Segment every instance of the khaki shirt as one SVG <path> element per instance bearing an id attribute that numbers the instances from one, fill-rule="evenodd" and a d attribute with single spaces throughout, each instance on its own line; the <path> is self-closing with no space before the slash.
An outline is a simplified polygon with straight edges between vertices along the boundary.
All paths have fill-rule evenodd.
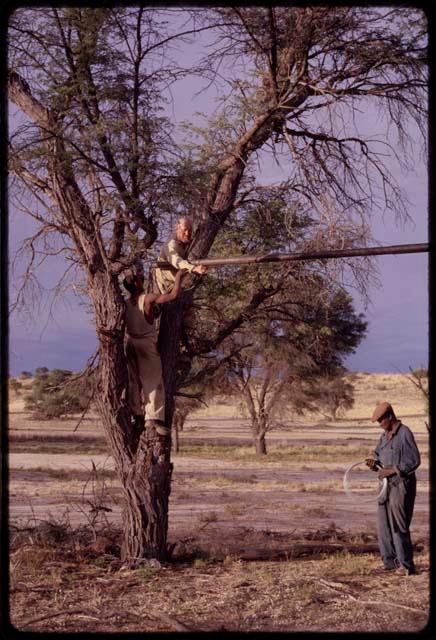
<path id="1" fill-rule="evenodd" d="M 148 322 L 144 314 L 144 310 L 145 294 L 141 294 L 139 297 L 136 305 L 135 306 L 129 298 L 126 302 L 126 332 L 128 337 L 137 338 L 152 338 L 157 341 L 157 330 L 155 321 L 151 324 Z"/>
<path id="2" fill-rule="evenodd" d="M 170 291 L 174 285 L 176 271 L 184 268 L 190 272 L 196 267 L 185 258 L 189 246 L 178 241 L 174 236 L 169 241 L 162 245 L 158 260 L 161 261 L 165 261 L 172 265 L 173 269 L 160 269 L 158 266 L 155 271 L 156 281 L 158 287 L 161 293 L 165 293 Z"/>

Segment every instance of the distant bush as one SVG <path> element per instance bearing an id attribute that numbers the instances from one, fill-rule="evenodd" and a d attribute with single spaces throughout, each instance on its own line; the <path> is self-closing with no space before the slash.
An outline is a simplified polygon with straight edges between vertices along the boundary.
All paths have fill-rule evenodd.
<path id="1" fill-rule="evenodd" d="M 23 387 L 22 383 L 17 379 L 15 378 L 10 378 L 9 381 L 9 389 L 15 393 L 17 395 L 19 395 Z"/>
<path id="2" fill-rule="evenodd" d="M 39 367 L 35 369 L 35 376 L 38 376 L 49 373 L 49 369 L 46 367 Z"/>
<path id="3" fill-rule="evenodd" d="M 90 376 L 78 377 L 68 370 L 56 369 L 44 371 L 46 368 L 40 368 L 34 379 L 31 395 L 26 400 L 26 409 L 31 411 L 35 418 L 46 419 L 53 419 L 83 411 L 89 404 L 94 392 L 94 378 Z"/>
<path id="4" fill-rule="evenodd" d="M 418 389 L 422 396 L 425 402 L 425 412 L 429 417 L 429 384 L 428 369 L 422 367 L 413 369 L 409 366 L 410 375 L 406 375 L 406 378 Z M 430 421 L 426 423 L 426 427 L 430 432 Z"/>
<path id="5" fill-rule="evenodd" d="M 29 379 L 32 377 L 32 373 L 27 371 L 22 371 L 20 374 L 19 378 L 22 380 Z"/>
<path id="6" fill-rule="evenodd" d="M 335 420 L 347 410 L 354 406 L 354 387 L 347 379 L 344 370 L 342 373 L 338 372 L 334 375 L 323 376 L 318 379 L 318 385 L 311 392 L 311 399 L 324 414 L 326 417 L 330 417 Z"/>

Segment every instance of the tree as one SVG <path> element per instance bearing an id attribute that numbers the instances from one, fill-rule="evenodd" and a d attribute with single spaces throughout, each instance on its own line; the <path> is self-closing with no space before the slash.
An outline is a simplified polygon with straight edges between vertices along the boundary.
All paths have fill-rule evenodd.
<path id="1" fill-rule="evenodd" d="M 331 417 L 334 421 L 345 411 L 354 407 L 354 387 L 347 377 L 347 370 L 342 367 L 338 367 L 331 372 L 325 375 L 321 375 L 310 388 L 307 392 L 308 400 L 314 408 L 324 413 L 325 417 Z"/>
<path id="2" fill-rule="evenodd" d="M 274 300 L 274 308 L 262 317 L 262 309 L 236 340 L 244 347 L 228 360 L 225 370 L 228 377 L 227 387 L 243 398 L 251 423 L 253 441 L 258 455 L 267 454 L 266 435 L 274 426 L 276 415 L 282 415 L 290 404 L 300 413 L 307 409 L 313 410 L 321 405 L 333 406 L 335 412 L 339 406 L 350 405 L 350 388 L 339 385 L 337 380 L 342 357 L 354 351 L 365 335 L 366 325 L 361 316 L 354 313 L 351 297 L 342 290 L 336 291 L 321 308 L 317 302 L 316 288 L 313 281 L 300 289 L 300 298 L 298 299 L 296 286 L 292 290 L 292 302 L 286 300 Z M 331 388 L 327 387 L 326 380 L 336 387 L 334 397 Z M 319 291 L 325 290 L 323 280 L 318 280 Z M 234 336 L 228 342 L 236 341 Z M 234 353 L 234 344 L 230 348 Z"/>
<path id="3" fill-rule="evenodd" d="M 9 382 L 9 389 L 15 393 L 16 395 L 20 395 L 23 386 L 21 382 L 18 379 L 11 377 L 8 382 Z"/>
<path id="4" fill-rule="evenodd" d="M 422 367 L 413 369 L 409 366 L 410 375 L 406 375 L 406 378 L 419 390 L 423 397 L 425 401 L 425 411 L 429 417 L 429 381 L 428 370 Z M 428 431 L 431 433 L 430 416 L 428 422 L 425 423 Z"/>
<path id="5" fill-rule="evenodd" d="M 25 407 L 33 413 L 34 417 L 41 419 L 52 419 L 81 412 L 88 408 L 95 392 L 95 376 L 74 375 L 70 370 L 55 369 L 50 371 L 44 367 L 36 370 L 31 393 L 26 399 Z"/>
<path id="6" fill-rule="evenodd" d="M 44 367 L 37 367 L 35 370 L 35 376 L 38 376 L 43 375 L 49 373 L 49 369 L 47 367 L 43 366 Z"/>
<path id="7" fill-rule="evenodd" d="M 172 421 L 173 441 L 173 446 L 174 452 L 179 452 L 180 448 L 179 441 L 179 434 L 183 430 L 185 422 L 189 414 L 200 406 L 200 398 L 201 394 L 197 394 L 197 397 L 189 397 L 179 396 L 175 398 L 174 409 Z"/>
<path id="8" fill-rule="evenodd" d="M 193 203 L 198 224 L 191 251 L 192 258 L 206 257 L 230 218 L 237 218 L 241 207 L 261 196 L 264 185 L 257 183 L 256 161 L 266 148 L 289 153 L 292 163 L 283 185 L 274 185 L 276 194 L 285 186 L 301 210 L 309 212 L 317 226 L 310 242 L 317 247 L 351 246 L 368 240 L 367 215 L 377 204 L 405 215 L 400 191 L 383 163 L 383 143 L 350 131 L 356 109 L 371 103 L 386 107 L 386 123 L 407 143 L 407 122 L 411 119 L 423 131 L 425 124 L 425 27 L 423 14 L 403 7 L 382 9 L 337 7 L 198 8 L 192 11 L 138 7 L 19 9 L 11 16 L 9 32 L 9 97 L 24 117 L 10 138 L 10 170 L 15 176 L 16 203 L 36 220 L 39 229 L 25 244 L 31 254 L 25 280 L 31 284 L 40 255 L 35 247 L 43 245 L 43 256 L 62 253 L 69 258 L 69 274 L 81 273 L 90 302 L 99 341 L 99 388 L 97 402 L 125 497 L 123 556 L 131 565 L 144 556 L 165 557 L 167 550 L 168 502 L 171 483 L 170 439 L 159 439 L 155 433 L 143 432 L 136 447 L 125 402 L 126 366 L 123 350 L 124 302 L 118 280 L 122 271 L 143 261 L 152 261 L 158 229 L 165 230 L 182 203 Z M 219 113 L 191 138 L 195 146 L 189 150 L 178 149 L 171 137 L 171 126 L 159 111 L 166 86 L 180 75 L 179 66 L 169 58 L 169 46 L 203 29 L 215 35 L 209 56 L 193 70 L 216 83 L 224 67 L 229 92 Z M 175 375 L 183 305 L 195 303 L 204 294 L 196 284 L 164 311 L 159 334 L 166 393 L 166 420 L 171 424 L 175 388 L 185 383 Z M 263 280 L 240 303 L 236 313 L 224 318 L 212 339 L 203 333 L 194 354 L 200 360 L 249 319 L 257 307 L 272 295 Z M 361 262 L 347 261 L 359 280 Z M 383 201 L 377 200 L 380 185 Z"/>
<path id="9" fill-rule="evenodd" d="M 162 67 L 161 56 L 171 36 L 165 31 L 164 16 L 153 10 L 142 8 L 92 9 L 68 8 L 62 9 L 18 9 L 11 18 L 9 31 L 10 45 L 9 98 L 22 111 L 24 122 L 14 130 L 10 140 L 10 168 L 32 201 L 21 203 L 39 226 L 37 233 L 24 244 L 31 251 L 26 280 L 28 284 L 41 254 L 36 249 L 39 240 L 43 245 L 43 255 L 64 253 L 70 271 L 83 273 L 99 340 L 99 387 L 96 399 L 124 492 L 125 504 L 123 558 L 131 564 L 145 556 L 165 557 L 166 552 L 168 501 L 171 476 L 170 441 L 148 431 L 143 433 L 137 447 L 124 397 L 127 378 L 123 342 L 125 305 L 119 281 L 120 274 L 144 257 L 156 238 L 159 218 L 167 212 L 171 163 L 163 160 L 171 141 L 166 129 L 166 121 L 160 116 L 158 82 L 168 82 L 176 67 Z M 26 297 L 24 288 L 17 297 Z"/>

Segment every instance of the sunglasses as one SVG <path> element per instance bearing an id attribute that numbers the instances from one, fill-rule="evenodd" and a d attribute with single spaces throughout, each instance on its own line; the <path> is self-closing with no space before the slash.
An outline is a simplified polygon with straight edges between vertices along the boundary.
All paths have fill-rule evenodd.
<path id="1" fill-rule="evenodd" d="M 385 419 L 389 418 L 390 414 L 388 413 L 383 414 L 378 420 L 377 418 L 377 421 L 379 424 L 383 422 Z"/>

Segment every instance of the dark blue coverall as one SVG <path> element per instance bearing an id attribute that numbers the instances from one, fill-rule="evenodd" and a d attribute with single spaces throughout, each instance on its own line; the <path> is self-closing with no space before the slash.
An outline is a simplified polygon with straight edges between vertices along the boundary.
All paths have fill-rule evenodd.
<path id="1" fill-rule="evenodd" d="M 396 473 L 388 478 L 388 489 L 387 496 L 384 502 L 378 504 L 378 540 L 381 556 L 386 569 L 394 569 L 402 566 L 414 573 L 413 550 L 409 529 L 412 518 L 416 492 L 416 477 L 414 471 L 420 464 L 420 455 L 412 432 L 408 427 L 399 422 L 390 431 L 386 431 L 382 434 L 375 450 L 375 459 L 381 462 L 384 467 L 394 467 Z"/>

